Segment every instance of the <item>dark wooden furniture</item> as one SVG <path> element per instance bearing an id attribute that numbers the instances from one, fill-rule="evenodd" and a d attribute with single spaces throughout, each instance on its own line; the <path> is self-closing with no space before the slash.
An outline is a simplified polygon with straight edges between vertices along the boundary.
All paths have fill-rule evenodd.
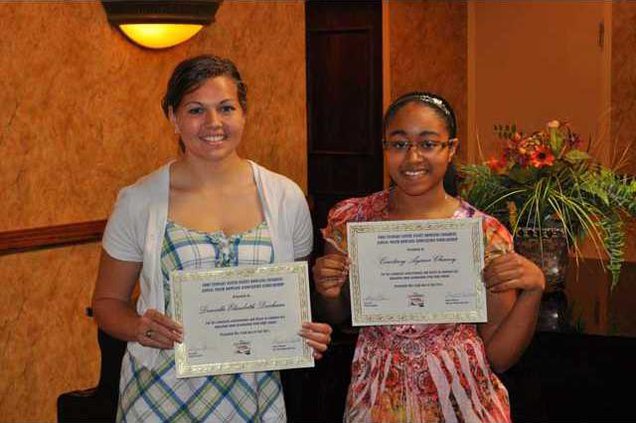
<path id="1" fill-rule="evenodd" d="M 636 377 L 636 338 L 626 337 L 591 335 L 576 333 L 546 333 L 536 333 L 533 341 L 517 365 L 501 376 L 510 394 L 514 422 L 636 422 L 636 412 L 632 406 L 633 394 L 632 382 Z"/>
<path id="2" fill-rule="evenodd" d="M 97 338 L 101 355 L 101 365 L 98 385 L 92 388 L 67 392 L 58 396 L 57 403 L 57 418 L 59 423 L 74 422 L 114 422 L 116 417 L 121 365 L 127 342 L 113 338 L 98 328 Z"/>

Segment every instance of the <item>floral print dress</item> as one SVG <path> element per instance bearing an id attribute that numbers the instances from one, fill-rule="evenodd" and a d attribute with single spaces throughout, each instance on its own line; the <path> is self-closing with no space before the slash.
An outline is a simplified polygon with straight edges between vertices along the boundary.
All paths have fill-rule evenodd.
<path id="1" fill-rule="evenodd" d="M 479 422 L 490 423 L 510 421 L 510 410 L 507 390 L 492 371 L 487 360 L 483 343 L 474 324 L 434 324 L 371 326 L 361 328 L 357 343 L 352 366 L 352 376 L 347 398 L 344 421 L 349 422 Z M 342 201 L 330 211 L 327 226 L 321 231 L 326 240 L 343 253 L 347 251 L 346 222 L 387 220 L 390 189 L 365 197 Z M 495 219 L 480 212 L 461 200 L 452 218 L 482 217 L 485 243 L 485 262 L 504 252 L 512 250 L 512 238 L 508 231 Z"/>

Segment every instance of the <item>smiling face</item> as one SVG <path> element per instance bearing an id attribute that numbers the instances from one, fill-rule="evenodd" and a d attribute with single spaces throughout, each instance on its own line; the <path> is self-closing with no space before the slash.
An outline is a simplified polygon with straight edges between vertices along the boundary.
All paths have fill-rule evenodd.
<path id="1" fill-rule="evenodd" d="M 456 151 L 456 141 L 449 143 L 449 134 L 445 120 L 441 118 L 436 110 L 420 102 L 408 102 L 396 112 L 386 126 L 385 141 L 390 148 L 386 148 L 385 157 L 388 171 L 398 190 L 410 196 L 420 196 L 430 194 L 443 194 L 443 178 L 449 164 Z M 391 148 L 392 143 L 403 146 L 405 142 L 410 144 L 405 148 L 399 149 Z"/>
<path id="2" fill-rule="evenodd" d="M 184 95 L 176 110 L 170 108 L 169 117 L 185 147 L 185 156 L 190 159 L 219 161 L 227 158 L 236 156 L 236 149 L 241 140 L 245 123 L 245 114 L 239 102 L 236 83 L 229 76 L 218 76 L 207 80 L 195 90 Z"/>

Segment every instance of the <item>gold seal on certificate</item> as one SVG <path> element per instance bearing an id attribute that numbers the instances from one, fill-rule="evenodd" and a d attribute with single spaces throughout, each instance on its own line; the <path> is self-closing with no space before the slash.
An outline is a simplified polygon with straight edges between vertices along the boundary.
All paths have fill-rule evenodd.
<path id="1" fill-rule="evenodd" d="M 273 370 L 314 366 L 312 350 L 298 334 L 303 321 L 311 321 L 307 262 L 293 262 L 258 266 L 221 268 L 210 270 L 186 271 L 174 271 L 170 274 L 173 318 L 182 324 L 184 329 L 184 342 L 175 346 L 176 375 L 180 378 L 187 377 Z"/>
<path id="2" fill-rule="evenodd" d="M 351 260 L 350 279 L 352 322 L 354 326 L 399 324 L 479 322 L 487 321 L 486 293 L 483 281 L 484 251 L 481 219 L 477 218 L 403 221 L 353 222 L 347 223 L 348 251 Z"/>

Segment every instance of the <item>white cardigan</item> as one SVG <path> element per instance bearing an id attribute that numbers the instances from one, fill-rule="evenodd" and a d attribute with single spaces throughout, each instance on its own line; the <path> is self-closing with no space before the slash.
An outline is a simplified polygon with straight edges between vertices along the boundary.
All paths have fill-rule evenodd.
<path id="1" fill-rule="evenodd" d="M 165 308 L 160 257 L 168 212 L 170 174 L 170 162 L 152 173 L 141 178 L 135 183 L 121 190 L 104 232 L 102 246 L 111 257 L 122 261 L 143 262 L 140 277 L 140 296 L 137 303 L 137 311 L 141 315 L 150 307 L 162 312 Z M 303 192 L 293 181 L 286 177 L 273 172 L 249 160 L 271 237 L 275 262 L 288 262 L 310 255 L 313 245 L 313 232 L 309 211 Z M 136 342 L 128 342 L 128 351 L 146 367 L 151 368 L 158 354 L 158 349 L 145 347 Z"/>

